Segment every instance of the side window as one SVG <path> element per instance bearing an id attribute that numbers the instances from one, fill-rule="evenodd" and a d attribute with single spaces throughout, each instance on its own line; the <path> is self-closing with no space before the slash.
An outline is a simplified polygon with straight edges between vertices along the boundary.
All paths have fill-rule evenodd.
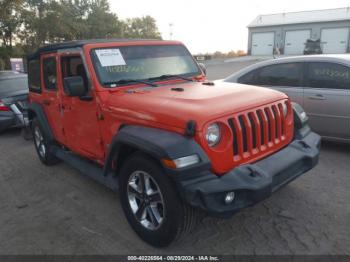
<path id="1" fill-rule="evenodd" d="M 43 61 L 43 76 L 45 87 L 48 90 L 56 90 L 57 88 L 57 77 L 56 62 L 56 58 L 54 57 L 48 57 L 50 58 L 45 58 Z"/>
<path id="2" fill-rule="evenodd" d="M 83 79 L 86 90 L 88 90 L 88 79 L 86 71 L 81 57 L 79 56 L 65 56 L 61 58 L 62 79 L 66 78 L 67 77 L 77 76 L 81 76 Z"/>
<path id="3" fill-rule="evenodd" d="M 41 77 L 40 70 L 40 60 L 38 59 L 32 59 L 34 60 L 29 60 L 28 65 L 28 78 L 29 90 L 33 92 L 41 92 L 41 86 L 40 81 Z"/>
<path id="4" fill-rule="evenodd" d="M 284 64 L 279 64 L 268 66 L 261 68 L 257 81 L 256 85 L 279 86 L 284 86 L 297 87 L 301 86 L 302 64 L 298 63 L 288 63 Z"/>
<path id="5" fill-rule="evenodd" d="M 254 70 L 240 77 L 237 82 L 242 84 L 246 84 L 250 85 L 249 84 L 253 85 L 256 84 L 256 78 L 257 70 Z"/>
<path id="6" fill-rule="evenodd" d="M 317 88 L 338 89 L 350 89 L 350 69 L 347 67 L 342 65 L 331 63 L 316 62 L 314 63 L 310 63 L 308 67 L 308 86 L 311 87 Z"/>

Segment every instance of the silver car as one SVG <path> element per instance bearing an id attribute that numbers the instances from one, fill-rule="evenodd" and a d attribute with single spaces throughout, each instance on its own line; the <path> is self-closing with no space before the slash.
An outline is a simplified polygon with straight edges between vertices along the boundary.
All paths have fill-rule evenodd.
<path id="1" fill-rule="evenodd" d="M 230 76 L 222 81 L 262 86 L 278 90 L 284 92 L 290 97 L 292 101 L 296 102 L 303 106 L 309 117 L 309 122 L 314 131 L 322 135 L 325 139 L 350 143 L 350 54 L 344 54 L 342 55 L 318 55 L 280 58 L 261 62 L 245 68 Z"/>

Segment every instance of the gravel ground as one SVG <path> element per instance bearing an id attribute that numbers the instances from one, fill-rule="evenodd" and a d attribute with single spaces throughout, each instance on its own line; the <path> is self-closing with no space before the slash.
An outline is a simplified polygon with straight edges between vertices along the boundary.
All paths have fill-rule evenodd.
<path id="1" fill-rule="evenodd" d="M 142 242 L 131 229 L 124 217 L 118 196 L 85 176 L 64 163 L 51 167 L 42 166 L 31 141 L 23 141 L 18 130 L 12 130 L 0 135 L 0 230 L 0 254 L 203 254 L 350 254 L 350 178 L 348 170 L 350 169 L 350 146 L 324 142 L 319 165 L 314 169 L 274 194 L 271 198 L 251 208 L 245 210 L 228 220 L 223 220 L 212 218 L 204 218 L 187 238 L 165 249 L 155 249 Z M 245 61 L 240 63 L 220 63 L 208 65 L 208 74 L 210 79 L 222 78 L 250 62 Z"/>

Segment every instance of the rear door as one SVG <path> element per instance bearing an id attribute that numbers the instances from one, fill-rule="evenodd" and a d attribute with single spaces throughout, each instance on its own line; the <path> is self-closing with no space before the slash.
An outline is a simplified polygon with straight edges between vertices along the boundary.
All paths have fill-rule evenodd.
<path id="1" fill-rule="evenodd" d="M 350 69 L 348 66 L 329 62 L 312 62 L 307 65 L 306 83 L 307 85 L 304 90 L 304 107 L 306 112 L 308 113 L 310 126 L 317 132 L 323 136 L 346 139 L 350 139 Z"/>
<path id="2" fill-rule="evenodd" d="M 65 139 L 63 127 L 62 123 L 61 101 L 61 97 L 58 91 L 58 81 L 57 74 L 58 76 L 57 58 L 56 54 L 49 54 L 41 56 L 41 73 L 42 77 L 41 81 L 42 91 L 41 98 L 42 96 L 41 102 L 53 133 L 56 140 L 64 145 Z"/>
<path id="3" fill-rule="evenodd" d="M 303 63 L 284 63 L 282 64 L 277 64 L 266 66 L 256 70 L 254 74 L 249 73 L 239 78 L 238 81 L 239 83 L 250 84 L 261 86 L 277 90 L 282 92 L 288 95 L 292 101 L 299 103 L 301 105 L 303 105 L 303 88 L 302 84 L 303 80 Z"/>

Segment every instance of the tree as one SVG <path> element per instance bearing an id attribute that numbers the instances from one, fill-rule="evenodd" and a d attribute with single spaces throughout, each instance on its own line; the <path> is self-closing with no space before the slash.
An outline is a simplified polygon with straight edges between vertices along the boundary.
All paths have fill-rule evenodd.
<path id="1" fill-rule="evenodd" d="M 94 39 L 97 38 L 103 38 L 118 37 L 121 35 L 122 27 L 122 23 L 118 19 L 116 15 L 110 12 L 110 8 L 107 0 L 96 0 L 91 3 L 89 13 L 86 21 L 88 26 L 88 32 L 86 38 Z"/>
<path id="2" fill-rule="evenodd" d="M 0 3 L 0 31 L 2 42 L 2 44 L 6 47 L 12 48 L 13 42 L 14 37 L 17 32 L 19 29 L 21 23 L 21 19 L 19 18 L 19 14 L 21 11 L 23 4 L 23 0 L 2 0 Z"/>
<path id="3" fill-rule="evenodd" d="M 124 27 L 124 36 L 128 38 L 133 38 L 152 39 L 161 39 L 161 36 L 159 31 L 158 30 L 155 19 L 153 17 L 149 16 L 143 16 L 145 17 L 127 19 L 125 24 Z"/>

